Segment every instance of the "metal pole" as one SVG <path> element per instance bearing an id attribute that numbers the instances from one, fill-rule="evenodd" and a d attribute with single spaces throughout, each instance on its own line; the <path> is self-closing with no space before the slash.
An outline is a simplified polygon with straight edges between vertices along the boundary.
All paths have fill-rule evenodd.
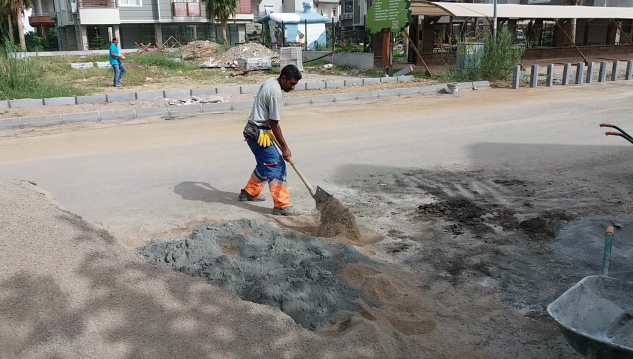
<path id="1" fill-rule="evenodd" d="M 308 41 L 307 34 L 308 30 L 307 25 L 307 20 L 308 19 L 304 20 L 305 28 L 304 41 L 305 45 L 305 49 L 307 52 L 308 48 Z"/>
<path id="2" fill-rule="evenodd" d="M 496 44 L 497 32 L 497 0 L 493 0 L 493 6 L 494 10 L 493 19 L 493 44 Z"/>

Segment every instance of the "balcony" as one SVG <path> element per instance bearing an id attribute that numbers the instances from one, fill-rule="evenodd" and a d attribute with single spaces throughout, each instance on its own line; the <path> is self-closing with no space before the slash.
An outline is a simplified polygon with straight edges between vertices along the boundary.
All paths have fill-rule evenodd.
<path id="1" fill-rule="evenodd" d="M 49 13 L 43 14 L 45 13 L 33 13 L 29 18 L 29 22 L 30 26 L 36 28 L 40 26 L 55 26 L 55 20 L 52 19 L 50 14 Z"/>
<path id="2" fill-rule="evenodd" d="M 172 2 L 172 9 L 173 17 L 201 17 L 201 6 L 199 2 Z"/>
<path id="3" fill-rule="evenodd" d="M 80 24 L 83 25 L 116 25 L 120 24 L 120 18 L 117 0 L 78 0 L 77 6 L 78 8 Z"/>

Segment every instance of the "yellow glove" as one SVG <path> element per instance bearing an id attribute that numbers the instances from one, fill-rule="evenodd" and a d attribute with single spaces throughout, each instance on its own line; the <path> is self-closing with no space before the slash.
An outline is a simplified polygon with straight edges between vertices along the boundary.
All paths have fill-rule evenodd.
<path id="1" fill-rule="evenodd" d="M 259 130 L 259 134 L 257 142 L 259 146 L 266 148 L 272 145 L 274 137 L 271 131 L 267 130 Z"/>

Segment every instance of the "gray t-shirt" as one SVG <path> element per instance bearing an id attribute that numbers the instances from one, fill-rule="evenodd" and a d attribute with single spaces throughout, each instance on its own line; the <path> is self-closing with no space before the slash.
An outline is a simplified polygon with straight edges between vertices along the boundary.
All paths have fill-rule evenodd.
<path id="1" fill-rule="evenodd" d="M 284 99 L 283 93 L 277 78 L 272 78 L 265 81 L 261 86 L 254 102 L 251 114 L 247 122 L 260 126 L 268 126 L 270 120 L 280 120 L 280 112 L 283 105 Z"/>

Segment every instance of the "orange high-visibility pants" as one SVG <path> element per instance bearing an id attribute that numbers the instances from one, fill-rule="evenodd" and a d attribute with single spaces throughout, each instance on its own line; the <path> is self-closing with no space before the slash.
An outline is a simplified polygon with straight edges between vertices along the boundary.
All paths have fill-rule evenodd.
<path id="1" fill-rule="evenodd" d="M 290 206 L 289 195 L 289 190 L 286 183 L 286 174 L 287 174 L 285 161 L 275 146 L 270 146 L 266 148 L 260 146 L 254 141 L 246 141 L 255 156 L 257 164 L 244 190 L 252 196 L 258 196 L 264 188 L 267 181 L 274 203 L 274 207 L 280 207 L 282 208 Z"/>

